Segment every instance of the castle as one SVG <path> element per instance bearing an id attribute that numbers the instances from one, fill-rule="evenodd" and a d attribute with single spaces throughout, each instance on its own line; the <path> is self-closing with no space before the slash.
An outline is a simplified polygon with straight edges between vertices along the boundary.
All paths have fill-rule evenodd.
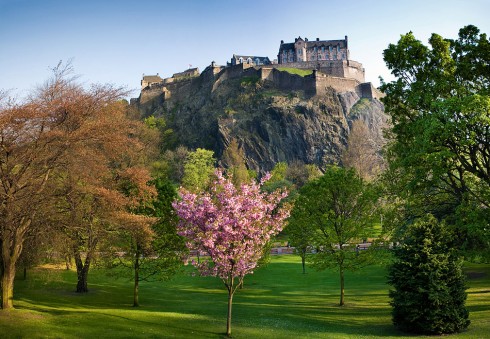
<path id="1" fill-rule="evenodd" d="M 300 37 L 296 38 L 294 43 L 285 43 L 282 39 L 279 51 L 278 58 L 279 64 L 286 64 L 296 62 L 318 61 L 335 60 L 349 60 L 348 39 L 346 35 L 344 40 L 326 40 L 320 41 L 318 37 L 315 41 L 308 41 L 308 38 L 303 39 Z"/>
<path id="2" fill-rule="evenodd" d="M 141 83 L 143 96 L 143 92 L 152 97 L 158 93 L 163 95 L 163 100 L 167 100 L 183 91 L 184 84 L 197 77 L 213 77 L 216 84 L 228 79 L 246 76 L 258 76 L 261 80 L 271 82 L 280 89 L 287 91 L 303 90 L 308 96 L 320 95 L 326 92 L 329 87 L 339 92 L 355 92 L 362 98 L 379 98 L 384 95 L 370 83 L 365 83 L 365 71 L 361 63 L 351 60 L 348 47 L 348 36 L 344 39 L 336 40 L 317 40 L 310 41 L 306 38 L 297 37 L 294 43 L 285 43 L 281 41 L 277 58 L 271 62 L 268 57 L 238 55 L 234 54 L 227 66 L 218 66 L 214 61 L 201 74 L 197 68 L 189 69 L 183 72 L 176 73 L 170 78 L 163 79 L 158 75 L 143 76 Z M 312 74 L 303 77 L 283 71 L 292 68 L 312 70 Z"/>

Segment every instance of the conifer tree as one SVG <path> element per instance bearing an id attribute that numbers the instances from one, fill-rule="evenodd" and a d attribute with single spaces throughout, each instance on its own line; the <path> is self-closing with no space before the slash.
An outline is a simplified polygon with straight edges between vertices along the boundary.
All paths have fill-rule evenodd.
<path id="1" fill-rule="evenodd" d="M 465 278 L 462 271 L 462 262 L 457 256 L 451 245 L 452 237 L 444 222 L 439 222 L 433 215 L 428 215 L 407 226 L 399 246 L 394 249 L 395 260 L 389 269 L 389 282 L 395 289 L 390 291 L 391 304 L 393 308 L 393 322 L 396 327 L 403 331 L 427 334 L 444 334 L 462 331 L 469 326 L 468 312 L 465 306 L 466 295 Z"/>

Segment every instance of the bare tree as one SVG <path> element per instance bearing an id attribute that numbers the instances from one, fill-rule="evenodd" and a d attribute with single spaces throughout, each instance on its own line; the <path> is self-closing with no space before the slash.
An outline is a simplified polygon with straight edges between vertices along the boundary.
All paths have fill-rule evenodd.
<path id="1" fill-rule="evenodd" d="M 372 180 L 380 172 L 384 165 L 383 163 L 383 159 L 380 153 L 380 147 L 367 126 L 362 120 L 353 120 L 347 146 L 343 153 L 342 158 L 343 165 L 348 168 L 354 168 L 361 177 L 366 180 Z"/>

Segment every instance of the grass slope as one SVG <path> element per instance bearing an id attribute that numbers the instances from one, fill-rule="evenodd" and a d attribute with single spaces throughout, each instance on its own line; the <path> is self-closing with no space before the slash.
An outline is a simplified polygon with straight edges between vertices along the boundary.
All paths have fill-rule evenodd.
<path id="1" fill-rule="evenodd" d="M 142 308 L 131 308 L 132 294 L 132 284 L 126 280 L 115 280 L 104 275 L 102 271 L 93 271 L 89 276 L 89 294 L 81 295 L 74 292 L 76 275 L 73 271 L 38 269 L 32 272 L 26 281 L 16 280 L 14 311 L 0 311 L 0 338 L 223 338 L 226 325 L 226 292 L 220 280 L 214 278 L 191 276 L 192 268 L 187 268 L 185 272 L 166 283 L 142 283 L 140 299 Z M 295 256 L 272 256 L 271 263 L 245 279 L 245 288 L 237 292 L 234 299 L 232 331 L 235 338 L 399 338 L 405 335 L 392 328 L 387 285 L 385 283 L 385 269 L 380 267 L 372 267 L 346 275 L 346 307 L 337 307 L 339 297 L 337 272 L 333 271 L 321 272 L 309 270 L 306 275 L 302 274 L 299 258 Z M 455 335 L 450 338 L 485 338 L 490 332 L 490 267 L 486 265 L 471 265 L 466 267 L 470 275 L 467 303 L 472 322 L 468 331 Z"/>
<path id="2" fill-rule="evenodd" d="M 282 67 L 278 67 L 277 70 L 282 71 L 289 72 L 287 73 L 298 75 L 303 77 L 309 75 L 310 75 L 314 72 L 312 70 L 304 69 L 292 68 Z"/>

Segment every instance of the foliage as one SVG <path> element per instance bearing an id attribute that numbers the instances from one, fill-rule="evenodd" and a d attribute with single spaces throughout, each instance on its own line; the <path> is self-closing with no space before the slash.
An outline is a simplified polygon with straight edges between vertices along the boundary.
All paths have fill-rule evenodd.
<path id="1" fill-rule="evenodd" d="M 53 177 L 55 181 L 50 188 L 56 195 L 53 201 L 56 212 L 51 221 L 59 231 L 69 239 L 67 246 L 71 249 L 75 262 L 79 279 L 76 292 L 88 292 L 87 276 L 97 251 L 109 236 L 120 228 L 128 229 L 141 236 L 148 234 L 151 221 L 147 218 L 134 213 L 135 208 L 149 199 L 155 194 L 155 190 L 147 184 L 151 177 L 145 166 L 147 155 L 153 153 L 149 145 L 156 141 L 156 135 L 151 133 L 142 122 L 126 119 L 126 107 L 120 102 L 113 104 L 108 103 L 96 117 L 87 119 L 83 122 L 91 127 L 96 126 L 102 130 L 90 130 L 97 139 L 93 142 L 90 136 L 78 145 L 72 147 L 72 152 L 65 157 L 63 165 L 58 168 Z M 89 150 L 94 151 L 87 153 L 87 158 L 80 156 Z M 105 118 L 104 113 L 111 116 Z M 83 159 L 83 165 L 79 162 Z"/>
<path id="2" fill-rule="evenodd" d="M 397 44 L 391 44 L 384 52 L 385 62 L 397 79 L 380 87 L 387 94 L 383 100 L 387 112 L 391 115 L 393 128 L 391 136 L 392 142 L 387 151 L 391 174 L 395 180 L 393 189 L 408 203 L 407 218 L 422 216 L 426 213 L 433 214 L 457 229 L 459 247 L 465 250 L 475 250 L 469 246 L 474 238 L 480 237 L 480 251 L 490 253 L 490 235 L 484 230 L 489 223 L 488 214 L 490 191 L 490 92 L 490 42 L 486 34 L 480 34 L 477 27 L 470 25 L 461 29 L 457 40 L 445 39 L 433 33 L 427 46 L 417 40 L 411 32 L 402 36 Z M 467 219 L 472 219 L 471 223 L 465 223 Z M 471 213 L 475 210 L 480 210 L 475 214 Z M 480 219 L 475 221 L 476 214 Z"/>
<path id="3" fill-rule="evenodd" d="M 246 166 L 245 157 L 244 153 L 242 148 L 240 148 L 236 139 L 232 139 L 230 143 L 226 148 L 223 153 L 222 162 L 225 166 L 227 175 L 231 178 L 235 186 L 239 187 L 243 183 L 248 182 L 251 178 Z"/>
<path id="4" fill-rule="evenodd" d="M 240 81 L 240 85 L 243 87 L 254 86 L 260 81 L 260 77 L 258 76 L 243 76 Z"/>
<path id="5" fill-rule="evenodd" d="M 76 234 L 73 244 L 79 255 L 82 251 L 87 254 L 85 264 L 81 264 L 81 257 L 75 256 L 77 267 L 83 266 L 84 274 L 86 273 L 99 238 L 99 232 L 112 222 L 129 216 L 128 207 L 152 193 L 146 185 L 149 175 L 138 160 L 145 155 L 145 144 L 140 137 L 151 140 L 151 133 L 147 134 L 142 123 L 128 118 L 126 104 L 121 99 L 126 93 L 121 89 L 110 86 L 95 85 L 87 89 L 76 81 L 71 66 L 60 63 L 53 71 L 53 76 L 22 103 L 11 102 L 1 108 L 0 117 L 1 150 L 0 155 L 0 183 L 0 219 L 1 253 L 3 265 L 2 280 L 2 308 L 12 308 L 13 282 L 17 262 L 27 238 L 36 236 L 40 230 L 51 231 L 53 226 L 62 227 L 65 234 Z M 123 183 L 131 183 L 132 193 L 124 195 L 120 190 Z"/>
<path id="6" fill-rule="evenodd" d="M 298 190 L 307 182 L 319 177 L 321 173 L 315 164 L 304 164 L 301 160 L 296 160 L 288 164 L 285 162 L 277 162 L 271 172 L 271 179 L 264 184 L 264 189 L 271 192 L 278 188 L 286 188 L 290 193 L 287 199 L 292 200 L 296 195 Z"/>
<path id="7" fill-rule="evenodd" d="M 159 160 L 153 163 L 152 168 L 152 172 L 154 177 L 163 176 L 168 178 L 172 183 L 180 185 L 182 182 L 185 172 L 185 164 L 187 160 L 189 154 L 189 150 L 184 146 L 180 146 L 173 150 L 166 150 L 161 156 Z"/>
<path id="8" fill-rule="evenodd" d="M 184 189 L 180 191 L 181 200 L 173 204 L 181 221 L 178 226 L 179 234 L 189 239 L 187 245 L 189 249 L 196 249 L 208 253 L 210 260 L 199 263 L 192 262 L 199 270 L 202 275 L 220 276 L 228 291 L 228 310 L 227 335 L 231 335 L 231 308 L 233 295 L 242 282 L 245 275 L 253 273 L 259 260 L 263 255 L 263 247 L 268 243 L 272 236 L 278 233 L 283 227 L 283 222 L 290 212 L 285 208 L 278 208 L 278 204 L 287 196 L 286 192 L 263 193 L 259 189 L 269 177 L 267 176 L 258 184 L 253 181 L 249 184 L 242 184 L 238 189 L 231 180 L 224 177 L 221 171 L 217 170 L 215 174 L 217 178 L 209 192 L 194 194 Z"/>
<path id="9" fill-rule="evenodd" d="M 279 162 L 277 163 L 276 163 L 272 171 L 271 172 L 271 176 L 270 180 L 273 181 L 281 181 L 286 179 L 286 173 L 288 168 L 288 164 L 285 162 Z"/>
<path id="10" fill-rule="evenodd" d="M 295 248 L 295 254 L 300 256 L 302 263 L 302 271 L 304 275 L 306 272 L 306 264 L 307 256 L 311 254 L 315 240 L 315 231 L 312 224 L 308 222 L 304 222 L 305 219 L 309 217 L 307 210 L 301 207 L 301 201 L 293 208 L 286 230 L 289 241 L 289 245 Z"/>
<path id="11" fill-rule="evenodd" d="M 134 282 L 133 301 L 133 306 L 139 306 L 139 287 L 141 281 L 164 281 L 168 280 L 181 269 L 183 259 L 187 254 L 183 238 L 177 235 L 176 227 L 177 223 L 177 217 L 171 203 L 177 198 L 176 188 L 164 177 L 157 177 L 150 182 L 157 190 L 157 196 L 145 205 L 139 206 L 134 212 L 148 217 L 144 228 L 139 224 L 134 225 L 129 222 L 122 224 L 118 232 L 113 233 L 114 237 L 109 240 L 113 243 L 109 258 L 105 258 L 105 266 L 111 268 L 110 275 L 118 277 L 131 277 Z M 141 222 L 140 217 L 136 220 Z"/>
<path id="12" fill-rule="evenodd" d="M 434 216 L 429 215 L 408 226 L 401 240 L 401 244 L 394 249 L 395 259 L 389 270 L 389 282 L 395 289 L 390 291 L 391 303 L 393 307 L 393 322 L 396 327 L 404 331 L 428 334 L 438 334 L 459 332 L 467 328 L 470 322 L 468 318 L 469 314 L 465 307 L 466 295 L 465 279 L 462 269 L 462 262 L 457 256 L 451 245 L 453 236 L 448 230 L 444 222 L 439 222 Z"/>
<path id="13" fill-rule="evenodd" d="M 366 183 L 352 170 L 334 167 L 329 167 L 323 176 L 306 184 L 299 192 L 300 194 L 296 201 L 289 220 L 288 231 L 292 237 L 291 243 L 299 245 L 305 250 L 309 245 L 317 249 L 316 255 L 310 256 L 313 266 L 319 270 L 335 267 L 339 269 L 341 290 L 340 305 L 344 305 L 344 270 L 355 270 L 370 262 L 372 250 L 357 251 L 355 245 L 374 234 L 372 218 L 377 200 L 376 193 L 372 185 Z"/>
<path id="14" fill-rule="evenodd" d="M 168 128 L 166 120 L 162 117 L 155 117 L 154 115 L 150 115 L 144 119 L 144 122 L 150 129 L 158 131 L 160 135 L 160 139 L 158 143 L 158 147 L 161 153 L 162 152 L 170 148 L 177 143 L 176 136 L 172 128 Z"/>
<path id="15" fill-rule="evenodd" d="M 361 113 L 366 111 L 369 110 L 370 104 L 370 100 L 366 98 L 361 98 L 361 99 L 357 101 L 351 109 L 350 111 L 350 115 L 354 117 L 359 117 Z"/>
<path id="16" fill-rule="evenodd" d="M 199 148 L 195 151 L 187 153 L 187 158 L 184 164 L 184 175 L 182 179 L 182 185 L 187 189 L 194 192 L 199 192 L 206 189 L 210 183 L 212 175 L 214 170 L 215 160 L 213 151 Z"/>
<path id="17" fill-rule="evenodd" d="M 152 203 L 152 216 L 159 219 L 153 226 L 153 230 L 156 234 L 152 244 L 159 263 L 159 268 L 150 270 L 148 276 L 155 274 L 162 280 L 167 280 L 178 271 L 184 257 L 187 253 L 185 245 L 184 239 L 177 234 L 177 228 L 178 218 L 172 206 L 173 201 L 177 198 L 177 192 L 174 186 L 166 179 L 161 177 L 152 180 L 157 190 L 157 196 Z"/>
<path id="18" fill-rule="evenodd" d="M 308 167 L 301 161 L 295 160 L 288 165 L 286 172 L 286 178 L 290 181 L 299 189 L 310 180 L 310 171 Z"/>

